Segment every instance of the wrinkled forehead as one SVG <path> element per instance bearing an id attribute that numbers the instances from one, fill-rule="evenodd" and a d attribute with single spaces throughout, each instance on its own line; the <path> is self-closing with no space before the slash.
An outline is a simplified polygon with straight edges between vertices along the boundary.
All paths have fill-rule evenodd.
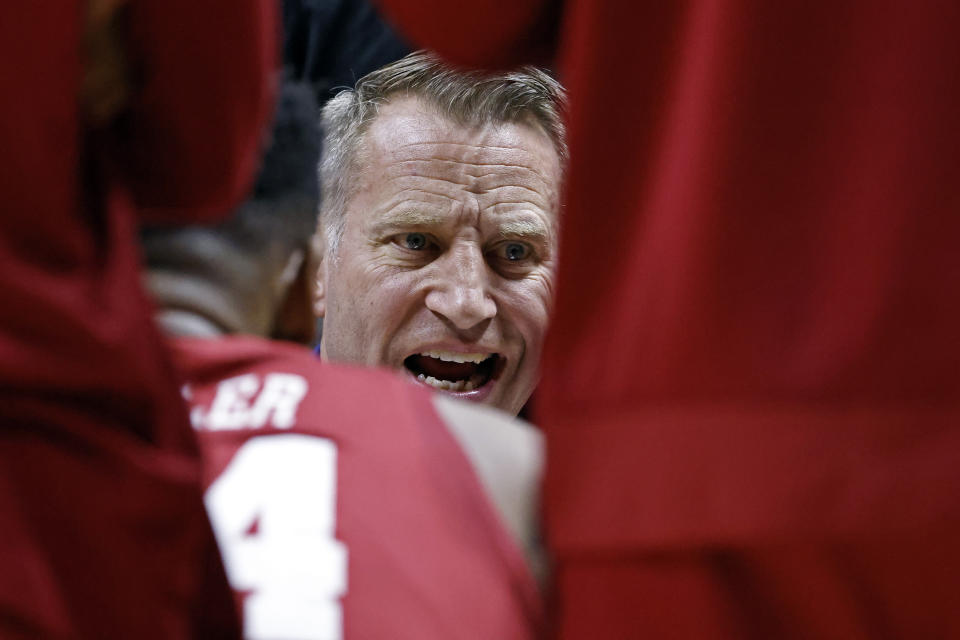
<path id="1" fill-rule="evenodd" d="M 492 171 L 524 170 L 534 174 L 555 204 L 559 194 L 560 160 L 549 137 L 536 122 L 524 123 L 489 123 L 476 126 L 465 125 L 443 115 L 433 105 L 414 97 L 395 98 L 383 105 L 364 136 L 359 155 L 363 173 L 373 178 L 386 175 L 393 166 L 436 160 L 472 167 L 487 167 Z"/>

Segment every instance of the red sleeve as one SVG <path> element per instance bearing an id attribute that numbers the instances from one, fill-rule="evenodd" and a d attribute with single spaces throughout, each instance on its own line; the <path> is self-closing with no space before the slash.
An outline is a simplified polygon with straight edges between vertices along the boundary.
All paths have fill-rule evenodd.
<path id="1" fill-rule="evenodd" d="M 523 63 L 543 64 L 549 61 L 552 53 L 556 22 L 561 3 L 550 0 L 476 0 L 468 3 L 452 2 L 445 0 L 378 0 L 383 12 L 411 42 L 436 51 L 454 63 L 466 66 L 503 68 Z"/>
<path id="2" fill-rule="evenodd" d="M 202 222 L 218 220 L 247 195 L 259 159 L 264 128 L 272 112 L 275 92 L 279 29 L 274 0 L 239 0 L 194 2 L 190 0 L 147 0 L 129 3 L 128 46 L 137 89 L 123 132 L 121 163 L 134 199 L 145 217 L 151 221 Z"/>

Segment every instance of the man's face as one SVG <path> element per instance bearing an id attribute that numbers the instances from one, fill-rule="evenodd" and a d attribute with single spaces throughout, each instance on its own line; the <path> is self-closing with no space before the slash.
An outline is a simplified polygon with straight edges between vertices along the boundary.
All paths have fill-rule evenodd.
<path id="1" fill-rule="evenodd" d="M 548 137 L 532 125 L 501 124 L 469 129 L 444 118 L 414 97 L 385 104 L 367 132 L 361 150 L 354 194 L 347 204 L 344 234 L 336 254 L 324 257 L 316 310 L 324 319 L 321 353 L 327 360 L 393 367 L 421 384 L 463 399 L 486 403 L 516 415 L 533 391 L 552 299 L 560 171 L 558 157 Z"/>

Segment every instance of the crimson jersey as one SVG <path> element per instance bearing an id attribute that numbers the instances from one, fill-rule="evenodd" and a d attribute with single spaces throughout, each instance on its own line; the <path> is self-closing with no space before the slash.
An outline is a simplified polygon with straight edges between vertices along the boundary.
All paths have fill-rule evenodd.
<path id="1" fill-rule="evenodd" d="M 540 614 L 536 588 L 517 545 L 502 526 L 466 458 L 434 410 L 429 391 L 413 387 L 390 372 L 331 366 L 320 362 L 312 352 L 296 346 L 247 336 L 215 338 L 178 338 L 172 341 L 178 362 L 188 382 L 185 392 L 206 461 L 207 505 L 233 586 L 241 597 L 247 636 L 265 638 L 448 639 L 534 638 Z"/>
<path id="2" fill-rule="evenodd" d="M 93 63 L 111 28 L 84 30 L 93 0 L 0 3 L 0 73 L 4 93 L 0 105 L 0 301 L 0 637 L 141 638 L 221 637 L 237 630 L 231 603 L 202 503 L 199 458 L 172 370 L 141 287 L 135 227 L 144 219 L 186 223 L 219 220 L 246 193 L 256 165 L 263 126 L 271 109 L 276 20 L 273 0 L 193 3 L 180 0 L 97 1 L 99 8 L 120 7 L 112 27 L 124 30 L 110 41 L 125 46 L 119 65 Z M 112 122 L 86 108 L 80 92 L 88 79 L 103 80 L 114 66 L 130 72 L 121 88 L 122 115 Z M 202 600 L 222 593 L 225 608 Z"/>
<path id="3" fill-rule="evenodd" d="M 570 156 L 555 315 L 545 353 L 537 419 L 547 433 L 546 520 L 557 564 L 560 634 L 568 638 L 664 637 L 960 637 L 960 250 L 960 3 L 937 0 L 900 1 L 620 0 L 419 1 L 381 0 L 409 37 L 464 64 L 503 65 L 530 60 L 557 43 L 561 78 L 570 90 Z"/>

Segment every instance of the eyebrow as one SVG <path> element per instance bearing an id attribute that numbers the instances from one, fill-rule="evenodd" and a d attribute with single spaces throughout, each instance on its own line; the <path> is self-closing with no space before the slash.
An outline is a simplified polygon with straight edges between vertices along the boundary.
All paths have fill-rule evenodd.
<path id="1" fill-rule="evenodd" d="M 373 226 L 374 231 L 379 233 L 387 230 L 399 228 L 413 228 L 436 227 L 442 225 L 447 217 L 419 209 L 401 209 L 392 211 L 384 215 Z"/>
<path id="2" fill-rule="evenodd" d="M 546 241 L 548 237 L 547 229 L 539 222 L 525 221 L 509 221 L 499 225 L 498 229 L 500 237 L 513 238 L 522 238 L 541 241 Z"/>

